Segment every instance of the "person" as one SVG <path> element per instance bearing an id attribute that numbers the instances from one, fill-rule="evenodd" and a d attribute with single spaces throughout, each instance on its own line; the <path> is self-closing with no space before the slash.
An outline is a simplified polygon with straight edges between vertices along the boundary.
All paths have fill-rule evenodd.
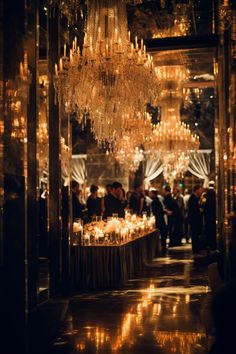
<path id="1" fill-rule="evenodd" d="M 121 200 L 123 192 L 122 191 L 122 184 L 116 181 L 111 186 L 111 191 L 106 197 L 104 201 L 104 205 L 105 209 L 104 214 L 104 218 L 106 218 L 113 215 L 114 214 L 118 214 L 118 217 L 124 218 L 125 216 L 124 206 Z"/>
<path id="2" fill-rule="evenodd" d="M 205 230 L 206 234 L 206 238 L 207 248 L 211 251 L 215 251 L 217 247 L 216 236 L 216 194 L 214 188 L 214 181 L 210 181 L 209 184 L 209 188 L 207 192 L 206 193 L 206 199 L 204 207 Z"/>
<path id="3" fill-rule="evenodd" d="M 176 240 L 176 244 L 179 245 L 181 245 L 181 241 L 183 236 L 183 232 L 184 216 L 184 201 L 183 196 L 180 192 L 180 189 L 178 188 L 174 188 L 173 193 L 174 200 L 176 201 L 178 207 L 175 221 L 174 230 L 174 239 Z"/>
<path id="4" fill-rule="evenodd" d="M 126 197 L 126 193 L 123 187 L 122 186 L 121 191 L 119 199 L 120 199 L 122 204 L 125 210 L 127 208 L 127 204 L 128 204 Z"/>
<path id="5" fill-rule="evenodd" d="M 169 247 L 177 246 L 178 244 L 177 240 L 175 238 L 174 228 L 178 211 L 178 206 L 171 194 L 171 190 L 170 186 L 167 185 L 164 189 L 164 207 L 165 205 L 164 211 L 166 212 L 167 216 L 167 226 L 170 239 Z"/>
<path id="6" fill-rule="evenodd" d="M 112 184 L 111 183 L 107 183 L 109 184 L 106 184 L 105 188 L 106 192 L 105 195 L 102 199 L 102 212 L 104 215 L 105 209 L 106 201 L 111 192 L 111 188 Z"/>
<path id="7" fill-rule="evenodd" d="M 166 225 L 164 217 L 165 213 L 163 209 L 162 203 L 160 201 L 158 197 L 158 192 L 155 190 L 150 190 L 149 195 L 152 201 L 151 204 L 151 210 L 153 214 L 155 217 L 156 224 L 156 228 L 159 229 L 161 237 L 161 252 L 164 256 L 165 255 L 167 251 L 166 243 L 167 235 L 167 225 Z"/>
<path id="8" fill-rule="evenodd" d="M 199 253 L 201 249 L 200 236 L 202 232 L 202 214 L 200 208 L 200 198 L 203 191 L 202 185 L 198 184 L 194 186 L 193 191 L 189 199 L 188 208 L 188 220 L 190 227 L 190 232 L 192 244 L 192 250 L 194 255 Z"/>
<path id="9" fill-rule="evenodd" d="M 130 209 L 130 200 L 132 193 L 133 192 L 129 191 L 126 193 L 126 195 L 127 207 L 126 205 L 127 209 Z"/>
<path id="10" fill-rule="evenodd" d="M 105 187 L 106 189 L 106 195 L 109 195 L 111 192 L 112 185 L 113 184 L 109 183 L 108 184 L 107 183 Z"/>
<path id="11" fill-rule="evenodd" d="M 190 241 L 189 229 L 188 216 L 188 207 L 189 199 L 191 194 L 191 190 L 189 189 L 185 189 L 184 196 L 183 195 L 184 203 L 184 235 L 187 243 L 191 242 Z"/>
<path id="12" fill-rule="evenodd" d="M 144 197 L 145 199 L 143 211 L 146 211 L 148 216 L 150 216 L 151 210 L 152 199 L 150 198 L 150 194 L 148 190 L 145 190 L 144 193 Z"/>
<path id="13" fill-rule="evenodd" d="M 81 193 L 79 183 L 74 180 L 72 182 L 72 211 L 73 219 L 80 218 L 82 219 L 83 217 L 83 213 L 84 207 L 79 198 Z"/>
<path id="14" fill-rule="evenodd" d="M 138 183 L 134 186 L 134 190 L 130 198 L 130 209 L 133 210 L 134 214 L 139 215 L 141 215 L 143 210 L 147 209 L 145 207 L 145 200 L 143 188 L 143 185 L 139 183 Z"/>
<path id="15" fill-rule="evenodd" d="M 93 221 L 96 216 L 100 216 L 102 215 L 102 211 L 101 198 L 98 197 L 98 190 L 99 188 L 95 185 L 91 185 L 90 190 L 90 194 L 87 200 L 87 205 L 88 215 L 89 221 Z"/>

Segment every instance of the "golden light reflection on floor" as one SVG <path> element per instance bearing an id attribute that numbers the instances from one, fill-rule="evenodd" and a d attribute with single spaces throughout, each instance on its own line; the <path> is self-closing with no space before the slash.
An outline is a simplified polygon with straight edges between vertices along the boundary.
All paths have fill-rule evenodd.
<path id="1" fill-rule="evenodd" d="M 188 354 L 192 354 L 198 345 L 199 346 L 201 345 L 199 344 L 204 337 L 205 339 L 205 334 L 201 333 L 187 332 L 175 332 L 159 331 L 155 331 L 154 334 L 157 341 L 160 346 L 166 349 L 164 350 L 168 353 Z"/>
<path id="2" fill-rule="evenodd" d="M 158 345 L 166 349 L 168 353 L 189 354 L 193 353 L 193 347 L 198 344 L 203 337 L 204 334 L 188 332 L 190 333 L 176 332 L 171 331 L 169 332 L 158 331 L 158 317 L 162 314 L 163 308 L 163 297 L 159 296 L 156 302 L 157 290 L 163 289 L 156 289 L 151 281 L 148 288 L 140 290 L 141 296 L 140 301 L 130 306 L 128 311 L 123 317 L 121 321 L 121 325 L 112 329 L 103 327 L 84 327 L 85 334 L 77 337 L 77 343 L 76 347 L 79 352 L 83 352 L 91 345 L 96 348 L 96 352 L 101 353 L 109 348 L 114 353 L 119 353 L 122 348 L 127 351 L 135 345 L 138 337 L 144 333 L 147 327 L 151 330 Z M 191 300 L 192 288 L 189 288 L 182 292 L 182 297 L 178 294 L 170 300 L 168 306 L 169 321 L 173 321 L 178 314 L 179 310 L 183 311 L 183 305 L 189 304 Z M 193 293 L 197 293 L 197 289 L 205 292 L 205 287 L 197 287 Z M 172 293 L 179 289 L 171 289 Z"/>

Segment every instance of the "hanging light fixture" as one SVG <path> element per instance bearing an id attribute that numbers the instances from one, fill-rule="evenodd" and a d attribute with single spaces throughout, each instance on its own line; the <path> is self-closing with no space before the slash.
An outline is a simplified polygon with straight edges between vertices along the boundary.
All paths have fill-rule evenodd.
<path id="1" fill-rule="evenodd" d="M 116 141 L 115 142 L 113 148 L 113 154 L 116 159 L 122 166 L 125 170 L 133 172 L 137 170 L 140 164 L 140 162 L 144 160 L 144 149 L 143 147 L 145 142 L 152 133 L 152 128 L 151 117 L 147 112 L 144 117 L 141 115 L 137 115 L 134 120 L 126 116 L 125 123 L 123 129 L 122 138 Z"/>
<path id="2" fill-rule="evenodd" d="M 171 37 L 186 36 L 189 34 L 191 26 L 191 7 L 192 5 L 185 3 L 179 3 L 173 2 L 173 8 L 172 13 L 168 15 L 171 16 L 172 21 L 170 21 L 171 25 L 172 26 L 168 26 L 168 23 L 165 16 L 163 16 L 164 21 L 159 24 L 158 30 L 157 32 L 153 34 L 153 38 L 162 38 Z M 161 8 L 164 9 L 166 5 L 166 1 L 160 1 Z"/>
<path id="3" fill-rule="evenodd" d="M 88 14 L 87 31 L 85 35 L 83 48 L 78 48 L 76 37 L 68 57 L 64 47 L 64 55 L 60 60 L 59 67 L 55 65 L 55 87 L 59 100 L 68 114 L 76 113 L 79 122 L 82 122 L 85 116 L 89 115 L 94 134 L 99 144 L 107 143 L 112 144 L 116 139 L 121 137 L 123 126 L 126 122 L 127 117 L 134 118 L 137 114 L 145 116 L 146 106 L 148 102 L 155 104 L 157 97 L 157 77 L 155 73 L 152 57 L 146 53 L 146 48 L 142 40 L 140 44 L 136 36 L 134 44 L 130 40 L 130 34 L 127 30 L 127 22 L 126 7 L 123 2 L 115 0 L 90 0 L 88 7 Z"/>
<path id="4" fill-rule="evenodd" d="M 197 135 L 192 133 L 188 125 L 180 121 L 180 107 L 183 91 L 183 83 L 187 79 L 189 72 L 184 64 L 172 65 L 168 65 L 168 53 L 165 54 L 163 59 L 167 60 L 167 65 L 159 65 L 156 70 L 161 83 L 160 103 L 161 105 L 161 121 L 155 127 L 150 138 L 145 145 L 146 150 L 152 153 L 153 156 L 160 155 L 163 166 L 163 175 L 166 181 L 172 184 L 177 177 L 182 177 L 184 172 L 187 170 L 189 163 L 189 157 L 191 152 L 196 151 L 199 147 L 199 139 Z M 181 57 L 177 60 L 181 63 Z"/>
<path id="5" fill-rule="evenodd" d="M 144 158 L 143 149 L 135 144 L 135 142 L 131 135 L 123 135 L 121 140 L 118 141 L 113 152 L 116 159 L 123 167 L 125 170 L 135 172 L 138 168 L 140 164 L 140 162 L 144 160 Z"/>
<path id="6" fill-rule="evenodd" d="M 78 19 L 78 14 L 80 10 L 80 6 L 81 2 L 80 0 L 48 0 L 48 3 L 51 8 L 55 8 L 55 6 L 57 6 L 61 14 L 67 18 L 69 24 L 71 24 L 71 25 L 76 23 Z"/>

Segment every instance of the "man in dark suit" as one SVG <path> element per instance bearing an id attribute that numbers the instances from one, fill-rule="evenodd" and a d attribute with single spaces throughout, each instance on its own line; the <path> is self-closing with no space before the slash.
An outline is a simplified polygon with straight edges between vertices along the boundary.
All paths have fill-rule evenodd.
<path id="1" fill-rule="evenodd" d="M 158 197 L 158 194 L 156 190 L 151 190 L 149 193 L 150 197 L 152 200 L 151 207 L 151 211 L 152 211 L 156 221 L 156 228 L 160 231 L 161 239 L 161 251 L 163 255 L 165 255 L 167 250 L 166 246 L 167 232 L 167 225 L 166 225 L 164 217 L 165 213 L 161 202 Z"/>
<path id="2" fill-rule="evenodd" d="M 139 183 L 134 186 L 134 190 L 131 195 L 130 200 L 130 209 L 133 210 L 134 214 L 139 215 L 143 214 L 142 213 L 142 211 L 146 211 L 145 208 L 145 202 L 143 186 L 143 185 Z"/>
<path id="3" fill-rule="evenodd" d="M 202 212 L 201 212 L 199 200 L 203 190 L 202 186 L 198 184 L 194 186 L 193 191 L 189 199 L 188 208 L 188 221 L 190 225 L 190 233 L 191 237 L 193 254 L 197 254 L 201 250 L 200 237 L 200 236 L 202 232 Z"/>
<path id="4" fill-rule="evenodd" d="M 164 206 L 165 206 L 164 210 L 166 213 L 168 217 L 168 231 L 170 239 L 169 247 L 178 246 L 178 240 L 176 240 L 175 235 L 174 229 L 178 212 L 178 207 L 177 203 L 174 199 L 171 194 L 171 190 L 170 186 L 166 186 L 164 190 Z"/>
<path id="5" fill-rule="evenodd" d="M 105 206 L 104 217 L 106 218 L 110 216 L 112 216 L 112 214 L 118 214 L 118 217 L 124 218 L 125 216 L 124 205 L 121 200 L 123 192 L 122 189 L 122 184 L 118 182 L 114 182 L 111 186 L 111 191 L 106 197 L 104 201 Z"/>

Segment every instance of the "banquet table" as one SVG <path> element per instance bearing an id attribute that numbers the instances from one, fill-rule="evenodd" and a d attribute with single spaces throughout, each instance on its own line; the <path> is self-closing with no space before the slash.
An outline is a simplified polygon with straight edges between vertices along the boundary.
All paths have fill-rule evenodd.
<path id="1" fill-rule="evenodd" d="M 159 233 L 157 229 L 133 239 L 118 245 L 98 245 L 80 246 L 76 245 L 71 247 L 71 266 L 72 286 L 73 290 L 87 290 L 110 289 L 118 288 L 122 286 L 148 263 L 156 256 L 159 239 Z"/>

